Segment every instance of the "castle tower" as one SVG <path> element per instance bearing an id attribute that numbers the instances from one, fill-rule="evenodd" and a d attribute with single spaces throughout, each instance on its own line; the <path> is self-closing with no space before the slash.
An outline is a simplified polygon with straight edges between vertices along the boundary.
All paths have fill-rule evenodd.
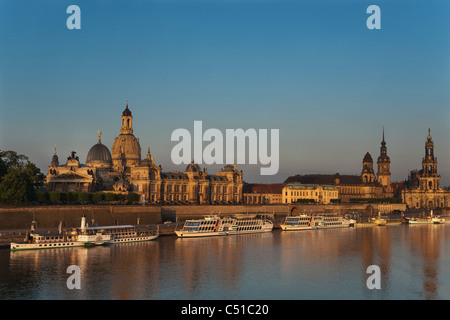
<path id="1" fill-rule="evenodd" d="M 367 152 L 363 159 L 363 169 L 361 174 L 362 182 L 365 183 L 371 183 L 375 182 L 375 176 L 373 168 L 373 160 L 369 152 L 369 150 L 367 150 Z"/>
<path id="2" fill-rule="evenodd" d="M 437 172 L 437 159 L 434 155 L 434 145 L 429 128 L 427 139 L 425 146 L 425 156 L 422 161 L 422 169 L 420 173 L 419 181 L 419 185 L 421 189 L 426 190 L 436 190 L 440 188 L 439 184 L 440 178 Z"/>
<path id="3" fill-rule="evenodd" d="M 383 124 L 383 129 L 382 140 L 380 150 L 380 156 L 378 157 L 377 164 L 378 169 L 377 174 L 377 181 L 385 188 L 391 187 L 390 186 L 391 180 L 390 163 L 390 159 L 387 155 L 387 149 L 385 140 L 384 135 L 384 126 Z"/>

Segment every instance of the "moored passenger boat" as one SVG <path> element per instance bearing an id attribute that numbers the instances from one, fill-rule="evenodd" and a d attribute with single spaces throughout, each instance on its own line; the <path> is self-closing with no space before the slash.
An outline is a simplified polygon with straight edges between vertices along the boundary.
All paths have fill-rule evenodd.
<path id="1" fill-rule="evenodd" d="M 355 220 L 340 216 L 336 215 L 325 215 L 315 218 L 320 220 L 317 226 L 318 229 L 341 228 L 344 228 L 352 226 L 356 225 L 355 224 Z"/>
<path id="2" fill-rule="evenodd" d="M 10 248 L 12 251 L 25 250 L 48 249 L 74 247 L 82 247 L 80 246 L 90 247 L 108 244 L 145 241 L 149 241 L 158 238 L 159 234 L 159 229 L 156 232 L 148 230 L 139 230 L 133 225 L 112 226 L 94 227 L 86 227 L 86 217 L 82 216 L 81 226 L 65 234 L 60 233 L 56 234 L 50 234 L 44 235 L 34 232 L 34 229 L 27 235 L 23 243 L 11 243 Z"/>
<path id="3" fill-rule="evenodd" d="M 10 244 L 10 248 L 12 251 L 27 250 L 52 249 L 58 248 L 75 247 L 80 247 L 85 245 L 86 242 L 78 241 L 78 235 L 74 234 L 69 234 L 65 235 L 55 234 L 42 235 L 35 233 L 31 233 L 26 235 L 23 243 L 17 243 L 13 242 Z"/>
<path id="4" fill-rule="evenodd" d="M 423 218 L 413 218 L 409 219 L 409 224 L 413 225 L 422 224 L 442 224 L 446 223 L 444 218 L 436 217 L 427 217 Z"/>
<path id="5" fill-rule="evenodd" d="M 430 215 L 426 217 L 420 218 L 421 217 L 410 218 L 408 222 L 413 225 L 422 224 L 444 224 L 446 223 L 445 219 L 440 217 L 441 216 L 434 216 L 433 214 L 433 210 L 431 210 Z"/>
<path id="6" fill-rule="evenodd" d="M 319 220 L 315 217 L 311 215 L 301 215 L 297 216 L 290 216 L 286 217 L 284 222 L 280 226 L 283 231 L 291 231 L 310 230 L 317 229 L 317 225 L 319 224 Z"/>
<path id="7" fill-rule="evenodd" d="M 108 244 L 114 244 L 136 242 L 149 241 L 154 240 L 159 237 L 159 228 L 155 231 L 149 230 L 138 230 L 135 226 L 131 225 L 117 225 L 119 226 L 114 226 L 92 227 L 86 228 L 87 230 L 98 231 L 110 237 Z"/>
<path id="8" fill-rule="evenodd" d="M 27 250 L 52 249 L 58 248 L 77 247 L 88 247 L 102 245 L 110 241 L 111 237 L 101 232 L 92 232 L 88 230 L 79 234 L 76 230 L 66 234 L 40 234 L 32 232 L 27 234 L 23 243 L 18 243 L 12 242 L 10 246 L 11 251 Z"/>
<path id="9" fill-rule="evenodd" d="M 176 230 L 175 232 L 177 236 L 182 238 L 191 237 L 198 237 L 221 236 L 254 233 L 270 232 L 273 228 L 273 223 L 269 220 L 262 216 L 256 215 L 238 215 L 226 217 L 223 217 L 215 215 L 211 215 L 201 219 L 193 219 L 187 220 L 181 230 Z"/>

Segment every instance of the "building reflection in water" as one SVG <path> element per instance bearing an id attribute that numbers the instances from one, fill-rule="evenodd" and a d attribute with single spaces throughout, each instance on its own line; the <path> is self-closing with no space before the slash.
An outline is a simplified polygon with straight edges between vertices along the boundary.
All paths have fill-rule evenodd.
<path id="1" fill-rule="evenodd" d="M 439 271 L 441 251 L 445 237 L 446 225 L 418 225 L 416 226 L 411 226 L 408 235 L 411 251 L 414 256 L 421 257 L 422 267 L 423 272 L 422 276 L 423 286 L 423 298 L 428 299 L 434 299 L 438 298 L 439 280 Z"/>
<path id="2" fill-rule="evenodd" d="M 312 298 L 347 298 L 345 290 L 359 288 L 359 294 L 354 293 L 348 298 L 373 299 L 402 299 L 406 298 L 425 299 L 439 299 L 439 270 L 442 249 L 446 236 L 446 231 L 450 226 L 440 225 L 421 225 L 415 226 L 397 225 L 378 227 L 360 227 L 345 229 L 300 231 L 296 232 L 282 232 L 280 236 L 280 249 L 282 253 L 282 260 L 281 269 L 287 279 L 302 277 L 302 273 L 308 273 L 311 279 L 318 282 L 310 285 Z M 380 267 L 381 275 L 381 290 L 368 290 L 366 283 L 367 279 L 371 274 L 366 273 L 367 267 L 371 265 L 376 265 Z M 314 285 L 326 290 L 332 290 L 332 292 L 314 292 Z M 308 280 L 298 283 L 308 289 Z M 333 282 L 340 285 L 333 288 Z M 331 267 L 323 267 L 326 263 Z M 319 283 L 327 281 L 326 285 Z M 415 288 L 419 284 L 421 288 Z"/>
<path id="3" fill-rule="evenodd" d="M 400 225 L 379 227 L 361 227 L 341 229 L 286 232 L 275 230 L 271 233 L 205 238 L 181 239 L 174 237 L 161 237 L 156 241 L 115 245 L 92 248 L 75 248 L 14 252 L 0 251 L 0 299 L 229 299 L 306 299 L 310 298 L 351 299 L 437 299 L 450 297 L 449 286 L 441 273 L 450 262 L 445 253 L 450 225 L 422 225 L 416 226 Z M 381 271 L 381 290 L 369 290 L 365 284 L 369 276 L 366 272 L 367 267 L 374 264 L 379 266 Z M 68 290 L 66 284 L 69 275 L 66 271 L 69 265 L 78 265 L 81 271 L 81 290 Z"/>

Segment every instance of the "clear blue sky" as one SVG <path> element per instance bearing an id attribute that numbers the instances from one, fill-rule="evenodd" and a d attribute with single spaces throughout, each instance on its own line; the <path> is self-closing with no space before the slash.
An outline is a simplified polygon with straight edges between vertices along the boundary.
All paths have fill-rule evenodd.
<path id="1" fill-rule="evenodd" d="M 442 0 L 394 0 L 290 1 L 276 0 L 126 1 L 0 0 L 0 150 L 11 149 L 28 156 L 46 173 L 56 143 L 59 159 L 63 163 L 71 150 L 77 151 L 83 164 L 90 147 L 97 142 L 97 129 L 103 132 L 103 143 L 110 148 L 120 129 L 120 117 L 127 99 L 134 118 L 135 137 L 139 137 L 144 156 L 149 146 L 156 161 L 165 170 L 183 170 L 185 166 L 177 167 L 171 163 L 170 153 L 175 143 L 170 141 L 171 132 L 179 127 L 193 130 L 193 120 L 202 120 L 204 128 L 280 129 L 280 170 L 277 176 L 259 176 L 259 166 L 241 166 L 247 182 L 281 182 L 291 174 L 324 173 L 360 174 L 364 155 L 368 148 L 375 161 L 379 154 L 382 125 L 384 123 L 393 181 L 405 180 L 408 170 L 420 168 L 427 132 L 430 125 L 443 186 L 450 185 L 450 2 Z M 81 30 L 68 30 L 66 9 L 71 3 L 81 7 Z M 381 30 L 368 30 L 366 8 L 373 3 L 381 8 Z M 211 165 L 208 172 L 214 172 L 219 168 Z"/>

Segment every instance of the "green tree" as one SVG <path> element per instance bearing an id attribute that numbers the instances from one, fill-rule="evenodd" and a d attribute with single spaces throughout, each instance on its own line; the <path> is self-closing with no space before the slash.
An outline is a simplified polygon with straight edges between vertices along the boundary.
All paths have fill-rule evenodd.
<path id="1" fill-rule="evenodd" d="M 93 195 L 93 201 L 97 203 L 104 201 L 105 197 L 104 193 L 102 192 L 95 192 Z"/>
<path id="2" fill-rule="evenodd" d="M 92 195 L 90 193 L 86 192 L 80 192 L 78 196 L 78 201 L 79 201 L 83 203 L 84 203 L 88 202 L 92 200 Z"/>
<path id="3" fill-rule="evenodd" d="M 50 199 L 48 191 L 36 191 L 35 194 L 35 198 L 38 203 L 48 203 Z"/>
<path id="4" fill-rule="evenodd" d="M 7 172 L 2 178 L 0 184 L 0 201 L 5 203 L 17 205 L 21 204 L 26 203 L 32 200 L 34 194 L 34 190 L 31 182 L 28 175 L 24 172 L 22 168 L 8 168 Z"/>
<path id="5" fill-rule="evenodd" d="M 105 201 L 109 202 L 116 201 L 117 199 L 116 194 L 112 193 L 105 193 Z"/>
<path id="6" fill-rule="evenodd" d="M 7 174 L 8 168 L 12 168 L 23 167 L 27 164 L 30 163 L 29 158 L 26 156 L 17 154 L 15 151 L 1 151 L 0 149 L 0 179 L 5 175 Z"/>
<path id="7" fill-rule="evenodd" d="M 127 195 L 127 199 L 129 203 L 133 203 L 139 201 L 139 195 L 137 193 L 129 192 Z"/>
<path id="8" fill-rule="evenodd" d="M 61 200 L 61 192 L 55 191 L 50 191 L 49 193 L 49 197 L 50 201 L 54 204 L 60 202 Z"/>
<path id="9" fill-rule="evenodd" d="M 44 181 L 44 176 L 34 163 L 31 162 L 27 156 L 18 154 L 14 151 L 0 151 L 0 201 L 16 205 L 26 203 L 34 199 L 34 193 L 35 189 L 41 187 Z"/>

